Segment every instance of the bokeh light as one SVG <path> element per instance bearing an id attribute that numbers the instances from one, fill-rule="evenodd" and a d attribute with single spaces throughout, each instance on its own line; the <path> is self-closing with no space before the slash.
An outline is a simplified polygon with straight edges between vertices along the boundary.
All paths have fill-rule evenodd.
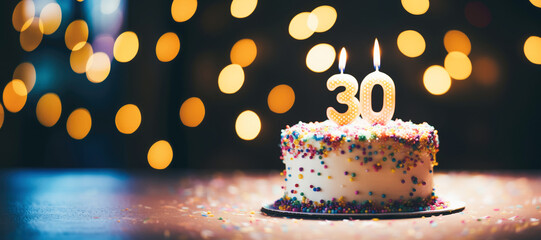
<path id="1" fill-rule="evenodd" d="M 102 0 L 100 4 L 100 12 L 105 15 L 108 15 L 114 13 L 119 8 L 121 0 Z"/>
<path id="2" fill-rule="evenodd" d="M 31 0 L 21 0 L 16 6 L 13 12 L 12 17 L 12 22 L 13 26 L 17 31 L 21 32 L 25 30 L 29 27 L 32 22 L 34 18 L 35 12 L 35 6 L 33 1 Z"/>
<path id="3" fill-rule="evenodd" d="M 87 68 L 87 64 L 90 58 L 93 54 L 93 49 L 90 43 L 86 43 L 83 47 L 78 50 L 74 51 L 71 52 L 70 57 L 70 65 L 73 71 L 80 74 L 85 73 Z"/>
<path id="4" fill-rule="evenodd" d="M 218 79 L 218 85 L 221 92 L 228 94 L 232 94 L 238 91 L 242 86 L 244 82 L 245 75 L 243 70 L 241 66 L 237 64 L 230 64 L 221 70 Z"/>
<path id="5" fill-rule="evenodd" d="M 541 0 L 530 0 L 531 3 L 535 6 L 539 8 L 541 8 Z"/>
<path id="6" fill-rule="evenodd" d="M 23 81 L 18 79 L 14 79 L 7 84 L 4 89 L 3 94 L 3 99 L 4 107 L 9 111 L 13 113 L 19 112 L 24 106 L 26 102 L 27 98 L 27 90 L 25 85 Z"/>
<path id="7" fill-rule="evenodd" d="M 480 57 L 473 60 L 473 68 L 472 77 L 485 86 L 489 86 L 494 85 L 498 81 L 500 73 L 500 68 L 497 63 L 493 58 L 487 57 Z"/>
<path id="8" fill-rule="evenodd" d="M 139 109 L 136 105 L 132 104 L 126 104 L 119 109 L 115 117 L 115 124 L 119 132 L 126 134 L 131 134 L 137 130 L 141 123 L 141 113 Z"/>
<path id="9" fill-rule="evenodd" d="M 233 0 L 231 4 L 231 13 L 233 17 L 238 18 L 245 18 L 252 14 L 256 7 L 258 2 L 257 0 Z"/>
<path id="10" fill-rule="evenodd" d="M 478 1 L 473 1 L 475 2 L 469 2 L 466 4 L 465 11 L 465 16 L 469 23 L 477 27 L 485 27 L 490 23 L 491 19 L 491 15 L 490 11 L 487 6 L 483 3 Z"/>
<path id="11" fill-rule="evenodd" d="M 168 142 L 164 140 L 160 140 L 160 141 L 155 142 L 150 148 L 147 155 L 148 162 L 151 167 L 159 170 L 167 168 L 170 164 L 173 158 L 173 151 L 171 146 Z"/>
<path id="12" fill-rule="evenodd" d="M 292 88 L 286 84 L 282 84 L 275 87 L 271 90 L 268 96 L 267 102 L 270 110 L 273 112 L 280 114 L 284 113 L 290 110 L 293 105 L 295 101 L 295 94 Z"/>
<path id="13" fill-rule="evenodd" d="M 69 116 L 67 120 L 66 127 L 68 134 L 74 139 L 80 140 L 86 137 L 91 130 L 92 122 L 91 116 L 88 110 L 84 108 L 78 108 L 72 112 Z"/>
<path id="14" fill-rule="evenodd" d="M 0 129 L 2 128 L 4 120 L 4 110 L 2 105 L 0 102 Z"/>
<path id="15" fill-rule="evenodd" d="M 326 43 L 321 43 L 312 47 L 306 56 L 306 66 L 312 71 L 318 73 L 327 71 L 331 67 L 334 62 L 336 58 L 336 52 L 333 46 Z"/>
<path id="16" fill-rule="evenodd" d="M 100 83 L 106 79 L 110 72 L 111 63 L 108 55 L 102 52 L 97 52 L 92 55 L 89 59 L 86 66 L 86 75 L 89 81 L 95 83 Z"/>
<path id="17" fill-rule="evenodd" d="M 65 34 L 65 41 L 67 48 L 73 51 L 79 50 L 81 48 L 85 45 L 88 39 L 89 30 L 88 27 L 87 23 L 83 20 L 76 20 L 72 22 L 71 22 L 66 29 Z"/>
<path id="18" fill-rule="evenodd" d="M 332 7 L 327 5 L 323 5 L 316 8 L 312 11 L 312 15 L 313 13 L 317 18 L 317 27 L 315 28 L 315 32 L 319 32 L 319 33 L 328 31 L 335 23 L 337 18 L 337 14 L 336 10 Z"/>
<path id="19" fill-rule="evenodd" d="M 306 57 L 306 64 L 309 69 L 314 72 L 319 73 L 323 72 L 327 70 L 331 67 L 335 60 L 336 56 L 336 52 L 333 46 L 326 43 L 322 43 L 316 45 L 309 50 Z"/>
<path id="20" fill-rule="evenodd" d="M 447 52 L 458 51 L 462 52 L 468 56 L 471 51 L 471 43 L 467 35 L 460 31 L 456 30 L 450 30 L 445 34 L 444 39 L 444 46 L 447 51 Z"/>
<path id="21" fill-rule="evenodd" d="M 41 10 L 40 17 L 42 24 L 40 24 L 40 29 L 43 34 L 48 35 L 52 34 L 57 30 L 61 23 L 62 17 L 62 12 L 60 6 L 57 2 L 52 2 L 48 4 Z"/>
<path id="22" fill-rule="evenodd" d="M 257 48 L 255 42 L 251 39 L 241 39 L 234 44 L 231 50 L 230 55 L 231 62 L 235 64 L 239 64 L 242 67 L 246 67 L 250 65 L 255 59 L 257 55 Z"/>
<path id="23" fill-rule="evenodd" d="M 408 12 L 413 15 L 421 15 L 425 13 L 429 8 L 429 4 L 430 6 L 429 0 L 401 0 L 402 5 L 404 9 Z"/>
<path id="24" fill-rule="evenodd" d="M 12 79 L 18 79 L 22 80 L 25 84 L 28 93 L 32 90 L 35 84 L 36 80 L 36 72 L 35 68 L 33 64 L 29 62 L 23 62 L 16 67 L 14 71 Z"/>
<path id="25" fill-rule="evenodd" d="M 288 31 L 291 36 L 295 39 L 299 40 L 303 40 L 308 38 L 314 33 L 317 28 L 318 24 L 318 19 L 316 15 L 309 12 L 302 12 L 293 17 L 289 25 Z"/>
<path id="26" fill-rule="evenodd" d="M 535 36 L 531 36 L 525 41 L 524 46 L 524 53 L 527 59 L 531 62 L 535 64 L 541 64 L 541 37 Z"/>
<path id="27" fill-rule="evenodd" d="M 205 114 L 205 108 L 203 102 L 198 97 L 192 97 L 188 99 L 181 105 L 179 113 L 181 122 L 186 126 L 191 127 L 196 127 L 203 121 Z"/>
<path id="28" fill-rule="evenodd" d="M 246 110 L 239 115 L 236 120 L 235 126 L 236 132 L 239 137 L 244 140 L 251 140 L 255 139 L 258 135 L 261 129 L 261 122 L 257 114 L 250 110 Z"/>
<path id="29" fill-rule="evenodd" d="M 178 54 L 180 49 L 180 41 L 176 33 L 170 32 L 168 32 L 164 34 L 158 39 L 156 46 L 156 55 L 159 61 L 164 62 L 169 62 L 173 60 Z"/>
<path id="30" fill-rule="evenodd" d="M 449 52 L 444 61 L 444 66 L 446 70 L 453 79 L 459 80 L 463 80 L 469 77 L 472 71 L 472 65 L 470 60 L 467 55 L 461 52 L 457 51 Z"/>
<path id="31" fill-rule="evenodd" d="M 190 19 L 195 13 L 198 5 L 197 0 L 174 0 L 171 6 L 171 12 L 173 19 L 177 22 L 184 22 Z"/>
<path id="32" fill-rule="evenodd" d="M 414 58 L 420 56 L 424 51 L 426 47 L 425 41 L 422 35 L 416 31 L 412 30 L 406 30 L 399 34 L 397 40 L 397 44 L 399 49 L 401 53 L 408 57 Z"/>
<path id="33" fill-rule="evenodd" d="M 100 34 L 94 39 L 92 43 L 92 47 L 95 52 L 102 52 L 106 53 L 109 57 L 110 59 L 114 59 L 113 51 L 115 39 L 110 35 L 108 34 Z"/>
<path id="34" fill-rule="evenodd" d="M 131 31 L 126 31 L 119 35 L 115 41 L 113 51 L 115 59 L 119 62 L 128 62 L 132 60 L 136 55 L 138 51 L 139 47 L 139 43 L 137 35 Z"/>
<path id="35" fill-rule="evenodd" d="M 448 73 L 444 67 L 437 65 L 433 65 L 426 69 L 423 78 L 423 82 L 425 87 L 431 94 L 436 95 L 441 95 L 445 93 L 450 89 L 451 85 L 451 79 Z"/>
<path id="36" fill-rule="evenodd" d="M 58 95 L 54 93 L 47 93 L 40 98 L 36 106 L 36 116 L 38 120 L 43 126 L 47 127 L 51 127 L 55 125 L 58 121 L 61 115 L 62 110 L 62 106 L 61 101 Z"/>
<path id="37" fill-rule="evenodd" d="M 39 26 L 40 26 L 40 19 L 36 17 L 36 19 L 35 17 L 29 26 L 29 27 L 20 33 L 20 42 L 21 46 L 25 51 L 29 52 L 34 50 L 38 47 L 42 40 L 43 36 Z"/>

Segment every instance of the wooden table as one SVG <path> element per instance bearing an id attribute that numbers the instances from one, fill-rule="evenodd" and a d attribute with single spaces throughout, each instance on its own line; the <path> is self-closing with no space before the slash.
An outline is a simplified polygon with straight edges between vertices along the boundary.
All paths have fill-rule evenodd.
<path id="1" fill-rule="evenodd" d="M 457 172 L 437 173 L 435 177 L 437 195 L 450 200 L 460 200 L 466 202 L 466 211 L 457 214 L 424 218 L 392 220 L 343 220 L 335 221 L 276 218 L 263 215 L 259 210 L 262 204 L 272 202 L 282 195 L 281 184 L 283 180 L 276 172 L 234 172 L 220 173 L 176 171 L 67 170 L 2 170 L 0 174 L 0 235 L 8 239 L 47 238 L 57 239 L 68 238 L 138 238 L 158 239 L 163 238 L 180 239 L 193 238 L 216 239 L 232 238 L 269 239 L 300 238 L 312 239 L 347 238 L 380 239 L 398 238 L 425 239 L 486 238 L 539 238 L 541 233 L 540 219 L 541 215 L 541 174 L 537 172 Z"/>

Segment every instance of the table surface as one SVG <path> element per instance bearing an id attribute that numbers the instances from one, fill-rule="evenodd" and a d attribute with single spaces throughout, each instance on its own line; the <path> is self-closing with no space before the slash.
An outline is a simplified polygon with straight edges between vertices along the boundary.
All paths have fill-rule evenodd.
<path id="1" fill-rule="evenodd" d="M 0 235 L 10 239 L 36 238 L 47 239 L 78 238 L 82 239 L 109 238 L 185 239 L 190 238 L 217 239 L 281 239 L 286 238 L 315 239 L 342 238 L 385 239 L 394 238 L 427 239 L 470 238 L 534 238 L 541 234 L 539 220 L 541 216 L 541 172 L 453 172 L 437 173 L 435 177 L 436 191 L 439 196 L 451 201 L 459 200 L 466 203 L 466 211 L 456 214 L 423 218 L 384 220 L 308 220 L 268 217 L 259 211 L 262 204 L 272 202 L 282 195 L 281 185 L 283 180 L 277 172 L 237 172 L 216 173 L 202 172 L 95 170 L 0 170 Z"/>

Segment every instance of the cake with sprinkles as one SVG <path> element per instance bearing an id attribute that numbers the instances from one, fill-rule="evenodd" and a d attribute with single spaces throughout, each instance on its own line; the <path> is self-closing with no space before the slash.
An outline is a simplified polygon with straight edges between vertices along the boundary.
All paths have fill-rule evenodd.
<path id="1" fill-rule="evenodd" d="M 330 213 L 371 213 L 404 212 L 444 209 L 447 205 L 435 196 L 433 182 L 433 167 L 437 165 L 436 157 L 439 147 L 438 134 L 434 127 L 426 123 L 416 124 L 398 119 L 389 121 L 385 125 L 371 124 L 359 117 L 349 124 L 341 126 L 330 120 L 306 123 L 302 122 L 282 130 L 280 147 L 282 152 L 281 158 L 286 168 L 281 174 L 285 181 L 283 197 L 270 206 L 274 209 L 297 212 Z"/>

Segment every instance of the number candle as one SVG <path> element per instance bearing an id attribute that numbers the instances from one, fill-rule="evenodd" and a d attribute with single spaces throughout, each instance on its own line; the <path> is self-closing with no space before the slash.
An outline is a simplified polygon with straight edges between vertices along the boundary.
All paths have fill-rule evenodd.
<path id="1" fill-rule="evenodd" d="M 351 122 L 359 116 L 360 106 L 359 100 L 355 96 L 358 90 L 358 81 L 351 75 L 343 73 L 345 68 L 346 63 L 347 55 L 345 48 L 342 48 L 339 58 L 339 66 L 340 74 L 336 74 L 329 78 L 327 82 L 327 87 L 330 91 L 334 91 L 337 87 L 341 86 L 345 87 L 345 91 L 337 94 L 337 102 L 348 105 L 348 109 L 346 112 L 342 113 L 337 112 L 332 106 L 327 109 L 327 117 L 339 125 L 345 125 Z"/>
<path id="2" fill-rule="evenodd" d="M 380 63 L 380 51 L 378 42 L 376 38 L 373 52 L 374 56 L 373 59 L 375 71 L 367 75 L 363 80 L 360 86 L 360 98 L 361 102 L 360 111 L 361 117 L 371 124 L 378 124 L 385 125 L 390 119 L 391 121 L 395 108 L 395 88 L 393 80 L 386 74 L 379 71 Z M 383 99 L 383 106 L 380 112 L 374 112 L 372 108 L 372 90 L 375 85 L 380 85 L 383 89 L 384 94 Z"/>

